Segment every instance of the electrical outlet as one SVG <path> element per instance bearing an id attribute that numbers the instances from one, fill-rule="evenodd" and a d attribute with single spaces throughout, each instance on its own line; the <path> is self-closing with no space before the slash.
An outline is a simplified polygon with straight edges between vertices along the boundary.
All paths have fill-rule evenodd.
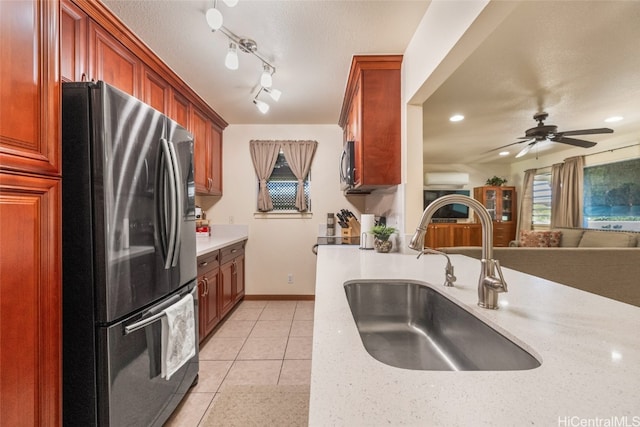
<path id="1" fill-rule="evenodd" d="M 289 273 L 287 277 L 287 283 L 289 284 L 293 284 L 294 282 L 293 274 L 291 273 Z"/>

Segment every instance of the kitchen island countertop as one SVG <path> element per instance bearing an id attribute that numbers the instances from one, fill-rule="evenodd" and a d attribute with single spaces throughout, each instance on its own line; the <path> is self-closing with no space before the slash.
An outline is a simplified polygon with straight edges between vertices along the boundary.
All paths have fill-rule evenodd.
<path id="1" fill-rule="evenodd" d="M 381 254 L 346 246 L 320 246 L 317 265 L 309 426 L 349 426 L 408 425 L 412 426 L 549 425 L 611 425 L 640 426 L 640 308 L 608 299 L 512 270 L 502 268 L 510 291 L 500 295 L 500 310 L 486 310 L 477 306 L 477 282 L 480 270 L 480 261 L 460 255 L 450 256 L 458 279 L 453 289 L 442 286 L 446 259 L 437 255 L 426 255 L 417 260 L 415 254 Z M 362 343 L 345 295 L 344 282 L 355 279 L 406 279 L 424 281 L 533 354 L 542 364 L 537 369 L 516 371 L 422 371 L 397 368 L 381 363 L 368 354 Z"/>
<path id="2" fill-rule="evenodd" d="M 198 257 L 241 241 L 248 239 L 248 226 L 244 225 L 217 225 L 212 225 L 211 236 L 196 236 L 196 253 Z"/>

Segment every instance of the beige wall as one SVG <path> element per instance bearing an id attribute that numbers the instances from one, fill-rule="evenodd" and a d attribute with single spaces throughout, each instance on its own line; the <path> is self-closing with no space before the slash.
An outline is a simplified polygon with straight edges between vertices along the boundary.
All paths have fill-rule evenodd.
<path id="1" fill-rule="evenodd" d="M 345 198 L 339 188 L 338 161 L 342 148 L 342 129 L 337 125 L 231 125 L 224 131 L 223 154 L 223 197 L 198 197 L 197 201 L 206 210 L 208 218 L 215 224 L 227 224 L 231 221 L 236 224 L 247 224 L 249 231 L 249 238 L 246 249 L 246 292 L 250 295 L 277 294 L 314 295 L 316 257 L 311 250 L 317 239 L 320 224 L 326 223 L 326 214 L 345 207 L 357 213 L 359 209 Z M 318 146 L 311 169 L 311 186 L 312 214 L 310 218 L 255 218 L 256 206 L 257 183 L 249 151 L 249 143 L 251 139 L 318 140 Z M 294 274 L 294 284 L 287 284 L 287 274 Z M 355 198 L 354 203 L 362 202 Z"/>

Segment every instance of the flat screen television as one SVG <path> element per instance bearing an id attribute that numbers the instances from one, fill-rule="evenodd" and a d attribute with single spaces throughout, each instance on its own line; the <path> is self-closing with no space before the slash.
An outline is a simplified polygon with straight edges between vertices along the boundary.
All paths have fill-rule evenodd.
<path id="1" fill-rule="evenodd" d="M 467 219 L 469 216 L 469 209 L 467 206 L 460 204 L 449 204 L 437 210 L 432 217 L 432 219 Z M 423 208 L 426 208 L 431 203 L 440 197 L 451 194 L 458 194 L 470 196 L 470 190 L 423 190 L 424 195 L 423 198 Z"/>

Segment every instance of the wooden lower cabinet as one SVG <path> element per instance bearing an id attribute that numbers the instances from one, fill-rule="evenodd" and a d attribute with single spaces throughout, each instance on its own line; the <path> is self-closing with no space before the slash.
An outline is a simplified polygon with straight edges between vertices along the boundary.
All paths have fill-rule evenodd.
<path id="1" fill-rule="evenodd" d="M 198 269 L 199 305 L 198 323 L 199 327 L 199 341 L 202 342 L 241 299 L 244 295 L 244 262 L 245 258 L 244 251 L 245 241 L 199 256 L 197 261 Z"/>
<path id="2" fill-rule="evenodd" d="M 516 230 L 516 226 L 515 222 L 503 222 L 493 221 L 493 247 L 508 247 L 510 242 L 515 239 Z"/>
<path id="3" fill-rule="evenodd" d="M 245 241 L 222 249 L 221 252 L 221 264 L 220 271 L 222 292 L 221 293 L 221 312 L 222 316 L 226 315 L 233 307 L 244 295 L 244 249 Z"/>
<path id="4" fill-rule="evenodd" d="M 198 268 L 199 308 L 199 340 L 200 342 L 213 330 L 220 320 L 220 313 L 218 301 L 219 289 L 219 251 L 215 251 L 198 258 L 197 264 Z"/>
<path id="5" fill-rule="evenodd" d="M 0 173 L 0 299 L 2 306 L 0 317 L 0 426 L 53 426 L 61 424 L 61 297 L 61 254 L 60 211 L 61 183 L 59 178 L 49 178 L 7 173 Z"/>
<path id="6" fill-rule="evenodd" d="M 430 223 L 425 238 L 425 246 L 432 248 L 463 246 L 481 246 L 482 238 L 482 231 L 480 223 Z"/>

